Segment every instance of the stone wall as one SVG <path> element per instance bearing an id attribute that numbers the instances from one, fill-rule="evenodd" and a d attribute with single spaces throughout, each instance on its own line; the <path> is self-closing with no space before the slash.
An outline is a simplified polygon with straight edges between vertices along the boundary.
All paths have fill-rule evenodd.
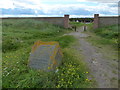
<path id="1" fill-rule="evenodd" d="M 117 16 L 99 16 L 99 14 L 95 14 L 94 17 L 94 27 L 95 29 L 101 27 L 112 25 L 118 24 L 118 21 L 119 17 Z"/>
<path id="2" fill-rule="evenodd" d="M 1 19 L 33 19 L 43 21 L 57 25 L 61 26 L 65 28 L 69 28 L 69 15 L 64 15 L 64 17 L 8 17 L 0 18 Z"/>

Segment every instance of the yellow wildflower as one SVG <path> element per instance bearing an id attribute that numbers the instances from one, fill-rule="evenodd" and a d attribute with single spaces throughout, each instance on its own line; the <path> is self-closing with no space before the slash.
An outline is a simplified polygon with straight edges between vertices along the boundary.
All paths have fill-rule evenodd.
<path id="1" fill-rule="evenodd" d="M 47 68 L 50 69 L 50 67 Z"/>

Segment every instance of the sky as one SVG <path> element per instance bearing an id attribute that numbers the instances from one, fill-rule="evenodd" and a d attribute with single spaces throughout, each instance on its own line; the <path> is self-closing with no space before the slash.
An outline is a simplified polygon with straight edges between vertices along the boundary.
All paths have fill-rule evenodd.
<path id="1" fill-rule="evenodd" d="M 32 16 L 51 17 L 55 17 L 53 16 L 60 17 L 65 15 L 63 14 L 69 14 L 71 18 L 72 17 L 93 17 L 94 14 L 100 14 L 100 16 L 114 16 L 118 15 L 118 4 L 119 0 L 3 0 L 1 1 L 0 2 L 0 11 L 0 16 L 4 17 L 15 16 L 13 17 Z"/>

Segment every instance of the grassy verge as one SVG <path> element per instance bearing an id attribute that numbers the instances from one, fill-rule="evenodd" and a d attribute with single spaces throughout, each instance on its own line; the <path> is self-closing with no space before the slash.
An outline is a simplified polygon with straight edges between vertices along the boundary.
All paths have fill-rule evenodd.
<path id="1" fill-rule="evenodd" d="M 70 30 L 50 24 L 43 22 L 32 20 L 3 20 L 3 36 L 2 34 L 3 40 L 1 41 L 3 41 L 2 45 L 3 45 L 2 51 L 3 55 L 3 68 L 2 66 L 3 72 L 3 77 L 2 75 L 3 83 L 3 88 L 64 88 L 62 87 L 67 88 L 69 87 L 74 88 L 83 88 L 92 87 L 92 81 L 88 79 L 87 74 L 88 76 L 88 72 L 86 66 L 83 62 L 81 57 L 75 53 L 77 52 L 70 48 L 76 40 L 73 36 L 68 35 L 66 36 L 61 36 L 65 33 L 70 32 Z M 62 62 L 62 64 L 58 67 L 58 71 L 54 72 L 46 72 L 38 70 L 34 70 L 28 67 L 28 59 L 31 51 L 31 47 L 32 47 L 35 41 L 38 41 L 36 40 L 49 41 L 58 41 L 60 44 L 60 48 L 61 46 L 64 56 Z"/>
<path id="2" fill-rule="evenodd" d="M 106 57 L 107 56 L 109 58 L 113 59 L 117 59 L 118 55 L 118 25 L 111 25 L 113 26 L 109 26 L 96 29 L 94 29 L 93 30 L 92 25 L 89 30 L 88 29 L 86 33 L 87 33 L 91 36 L 86 39 L 89 41 L 94 45 L 100 48 L 101 49 L 101 53 L 102 51 Z M 109 51 L 110 49 L 111 51 L 112 52 Z"/>
<path id="3" fill-rule="evenodd" d="M 109 26 L 101 28 L 95 29 L 96 30 L 92 29 L 89 31 L 91 32 L 100 38 L 101 38 L 101 40 L 97 40 L 96 43 L 104 45 L 110 45 L 114 47 L 115 48 L 119 48 L 117 47 L 118 45 L 118 25 L 112 25 L 114 26 Z"/>

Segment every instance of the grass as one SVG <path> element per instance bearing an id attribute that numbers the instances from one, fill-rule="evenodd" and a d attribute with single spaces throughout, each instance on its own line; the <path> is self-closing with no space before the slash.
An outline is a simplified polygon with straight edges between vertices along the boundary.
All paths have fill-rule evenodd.
<path id="1" fill-rule="evenodd" d="M 118 48 L 118 25 L 111 25 L 113 26 L 109 26 L 100 28 L 93 30 L 92 28 L 91 32 L 97 36 L 98 36 L 98 41 L 97 38 L 95 42 L 99 44 L 106 45 L 110 45 L 116 48 Z M 91 38 L 94 40 L 96 39 Z"/>
<path id="2" fill-rule="evenodd" d="M 70 25 L 78 27 L 85 25 L 84 23 L 76 22 L 70 22 Z"/>
<path id="3" fill-rule="evenodd" d="M 91 28 L 85 32 L 91 36 L 86 39 L 93 44 L 95 46 L 99 47 L 101 52 L 104 53 L 105 56 L 110 59 L 116 59 L 117 61 L 118 55 L 118 43 L 119 45 L 118 40 L 118 25 L 114 25 L 103 27 L 97 29 L 93 29 L 93 26 L 92 25 L 88 27 Z M 112 52 L 109 51 L 110 49 L 111 51 Z"/>
<path id="4" fill-rule="evenodd" d="M 94 31 L 96 34 L 96 35 L 100 35 L 98 36 L 105 38 L 103 40 L 103 44 L 112 44 L 113 46 L 113 47 L 118 45 L 118 25 L 112 25 L 114 26 L 109 26 L 101 28 L 98 29 Z M 116 46 L 116 48 L 117 48 L 117 47 Z"/>
<path id="5" fill-rule="evenodd" d="M 3 88 L 83 88 L 92 87 L 93 85 L 92 81 L 88 79 L 88 70 L 82 59 L 76 52 L 74 49 L 70 48 L 76 40 L 73 36 L 67 35 L 68 36 L 63 36 L 64 33 L 66 33 L 70 32 L 70 30 L 44 22 L 42 22 L 34 20 L 3 20 L 3 31 L 2 38 L 3 36 L 2 42 L 3 40 L 2 47 L 2 55 L 3 63 L 2 61 L 3 67 L 2 65 L 3 72 L 2 77 L 3 83 L 2 81 Z M 60 44 L 60 48 L 61 46 L 64 56 L 62 62 L 62 64 L 58 67 L 57 72 L 47 72 L 39 70 L 35 70 L 31 69 L 28 65 L 28 60 L 31 50 L 32 47 L 35 41 L 38 41 L 36 40 L 49 41 L 58 41 Z"/>
<path id="6" fill-rule="evenodd" d="M 88 74 L 89 72 L 87 71 L 87 67 L 84 66 L 86 66 L 84 62 L 83 63 L 83 59 L 81 55 L 77 54 L 75 54 L 76 52 L 76 50 L 66 48 L 66 49 L 63 50 L 65 56 L 62 62 L 62 66 L 58 68 L 59 70 L 57 74 L 58 79 L 57 82 L 58 83 L 57 88 L 61 87 L 64 88 L 68 87 L 71 88 L 75 87 L 78 88 L 86 88 L 90 87 L 89 88 L 93 86 L 92 83 L 93 85 L 93 81 L 88 79 Z"/>
<path id="7" fill-rule="evenodd" d="M 87 24 L 79 22 L 70 22 L 70 25 L 78 27 L 84 26 L 85 25 L 90 27 L 88 28 L 92 28 L 93 23 L 89 23 Z"/>

